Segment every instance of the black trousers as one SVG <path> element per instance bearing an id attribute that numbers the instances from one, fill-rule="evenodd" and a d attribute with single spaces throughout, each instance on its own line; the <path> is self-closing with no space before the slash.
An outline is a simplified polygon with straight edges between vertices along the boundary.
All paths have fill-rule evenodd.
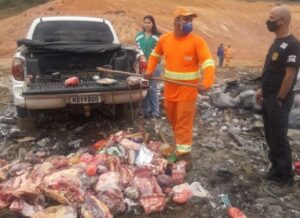
<path id="1" fill-rule="evenodd" d="M 263 119 L 264 125 L 264 129 L 266 141 L 269 147 L 269 158 L 276 173 L 282 176 L 293 176 L 292 163 L 292 159 L 291 148 L 287 136 L 289 115 L 291 108 L 293 104 L 293 95 L 291 92 L 285 99 L 281 107 L 278 104 L 277 99 L 277 95 L 271 95 L 263 98 L 262 109 Z"/>
<path id="2" fill-rule="evenodd" d="M 222 67 L 223 65 L 224 60 L 224 56 L 220 56 L 219 59 L 219 67 Z"/>

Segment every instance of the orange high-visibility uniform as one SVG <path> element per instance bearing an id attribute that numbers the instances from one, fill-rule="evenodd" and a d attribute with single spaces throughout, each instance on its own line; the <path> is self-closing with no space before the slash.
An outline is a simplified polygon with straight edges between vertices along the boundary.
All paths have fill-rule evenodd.
<path id="1" fill-rule="evenodd" d="M 161 36 L 156 46 L 150 56 L 146 73 L 152 75 L 159 60 L 160 56 L 164 56 L 165 62 L 164 77 L 167 79 L 198 85 L 201 74 L 201 84 L 205 89 L 209 89 L 215 81 L 215 71 L 214 62 L 205 41 L 199 36 L 193 33 L 191 33 L 183 37 L 176 37 L 172 31 Z M 165 82 L 164 93 L 165 100 L 164 104 L 167 117 L 173 128 L 176 145 L 176 150 L 177 154 L 187 153 L 191 151 L 192 139 L 192 131 L 196 108 L 196 102 L 198 91 L 196 88 L 169 83 Z"/>
<path id="2" fill-rule="evenodd" d="M 230 62 L 230 61 L 232 58 L 232 49 L 227 47 L 224 49 L 224 53 L 225 61 L 226 66 L 229 66 Z"/>

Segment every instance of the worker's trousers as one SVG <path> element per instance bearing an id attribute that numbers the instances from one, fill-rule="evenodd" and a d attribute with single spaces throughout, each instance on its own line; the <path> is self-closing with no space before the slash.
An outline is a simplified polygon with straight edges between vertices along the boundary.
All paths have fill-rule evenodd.
<path id="1" fill-rule="evenodd" d="M 177 155 L 179 155 L 191 152 L 192 140 L 192 133 L 194 120 L 195 116 L 196 106 L 196 101 L 185 101 L 173 102 L 165 100 L 164 102 L 166 114 L 168 119 L 172 126 L 176 145 L 176 151 Z"/>
<path id="2" fill-rule="evenodd" d="M 225 63 L 226 67 L 229 67 L 231 60 L 231 58 L 227 57 L 225 57 Z"/>
<path id="3" fill-rule="evenodd" d="M 278 105 L 277 96 L 278 95 L 274 94 L 263 98 L 262 110 L 263 116 L 264 125 L 264 129 L 266 141 L 270 149 L 269 152 L 269 158 L 275 171 L 280 175 L 289 177 L 293 175 L 292 168 L 292 158 L 290 145 L 287 136 L 289 115 L 293 102 L 293 94 L 289 94 L 285 99 L 281 107 Z"/>
<path id="4" fill-rule="evenodd" d="M 143 105 L 144 115 L 146 117 L 158 117 L 160 116 L 159 103 L 159 98 L 157 86 L 158 81 L 154 80 L 150 80 L 150 86 L 144 99 L 143 102 L 142 107 Z M 155 77 L 160 77 L 161 72 L 161 68 L 160 64 L 158 64 L 155 71 L 153 75 Z"/>

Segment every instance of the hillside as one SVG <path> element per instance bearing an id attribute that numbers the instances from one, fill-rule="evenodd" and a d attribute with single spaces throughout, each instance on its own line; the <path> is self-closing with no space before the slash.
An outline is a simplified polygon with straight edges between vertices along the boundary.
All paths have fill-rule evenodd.
<path id="1" fill-rule="evenodd" d="M 103 17 L 111 20 L 122 42 L 132 44 L 135 34 L 141 27 L 142 19 L 144 15 L 152 14 L 155 18 L 161 32 L 172 30 L 173 22 L 173 12 L 177 6 L 184 5 L 190 6 L 198 13 L 199 17 L 194 23 L 195 32 L 200 34 L 207 40 L 213 54 L 220 42 L 233 45 L 234 57 L 239 60 L 249 60 L 262 61 L 265 55 L 267 49 L 274 36 L 266 30 L 265 25 L 269 10 L 277 2 L 273 1 L 227 0 L 210 1 L 204 0 L 191 0 L 187 1 L 179 0 L 138 0 L 76 0 L 53 0 L 35 7 L 13 16 L 0 20 L 0 57 L 11 57 L 15 51 L 16 45 L 16 40 L 24 37 L 33 19 L 42 16 L 65 15 L 77 15 Z M 292 29 L 294 34 L 300 37 L 300 3 L 294 3 L 290 5 L 293 15 Z"/>

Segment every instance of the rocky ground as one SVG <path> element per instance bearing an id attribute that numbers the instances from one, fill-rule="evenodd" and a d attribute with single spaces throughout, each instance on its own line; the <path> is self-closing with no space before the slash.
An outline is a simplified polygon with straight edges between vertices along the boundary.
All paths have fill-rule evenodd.
<path id="1" fill-rule="evenodd" d="M 240 208 L 249 218 L 266 217 L 300 217 L 300 175 L 296 176 L 295 186 L 291 188 L 280 188 L 274 184 L 264 181 L 261 176 L 265 173 L 268 163 L 262 130 L 261 117 L 253 109 L 247 110 L 240 106 L 235 108 L 219 108 L 213 105 L 209 98 L 210 93 L 199 97 L 197 116 L 193 130 L 194 140 L 192 156 L 194 165 L 193 170 L 187 174 L 187 182 L 197 181 L 211 194 L 212 198 L 206 199 L 194 198 L 185 205 L 179 205 L 169 204 L 161 214 L 155 213 L 147 216 L 138 214 L 120 216 L 124 217 L 226 217 L 226 211 L 220 198 L 220 194 L 228 194 L 233 206 Z M 74 115 L 65 110 L 50 112 L 38 113 L 36 122 L 22 122 L 25 129 L 21 129 L 17 119 L 9 90 L 9 78 L 7 74 L 7 68 L 1 65 L 1 75 L 0 90 L 1 94 L 0 107 L 0 158 L 4 159 L 13 160 L 26 153 L 31 152 L 41 155 L 68 154 L 80 147 L 88 146 L 97 140 L 104 138 L 117 131 L 130 129 L 135 131 L 144 130 L 150 133 L 150 139 L 160 139 L 159 131 L 164 133 L 168 141 L 172 144 L 172 134 L 169 126 L 164 116 L 158 121 L 150 120 L 141 120 L 135 115 L 134 119 L 129 115 L 127 119 L 119 120 L 105 117 L 99 113 L 93 113 L 88 119 L 82 115 Z M 259 69 L 248 67 L 233 67 L 235 68 L 218 70 L 218 85 L 214 88 L 224 88 L 223 84 L 241 78 L 255 78 L 259 73 Z M 294 158 L 299 160 L 300 150 L 300 133 L 296 130 L 291 130 L 289 133 L 294 153 Z M 232 95 L 236 90 L 233 81 L 233 86 L 229 87 Z"/>

